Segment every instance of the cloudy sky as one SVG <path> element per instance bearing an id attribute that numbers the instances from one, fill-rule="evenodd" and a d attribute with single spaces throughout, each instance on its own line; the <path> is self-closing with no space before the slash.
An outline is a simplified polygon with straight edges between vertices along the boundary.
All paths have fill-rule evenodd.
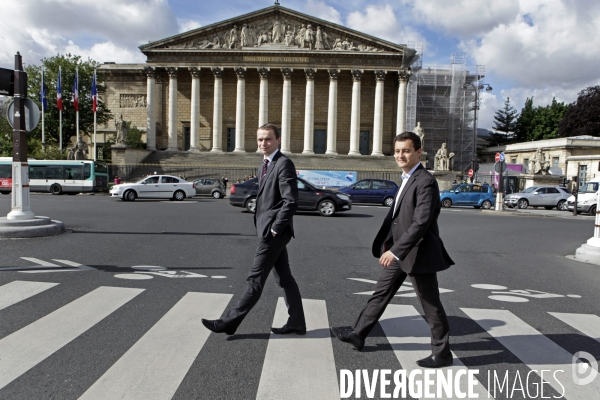
<path id="1" fill-rule="evenodd" d="M 534 96 L 534 105 L 547 105 L 554 96 L 558 101 L 573 102 L 582 89 L 600 84 L 600 2 L 595 0 L 381 0 L 279 0 L 282 6 L 343 25 L 396 43 L 421 42 L 424 46 L 423 66 L 448 65 L 452 53 L 462 52 L 467 55 L 469 65 L 486 65 L 486 82 L 495 88 L 492 92 L 483 94 L 480 127 L 491 128 L 495 111 L 501 107 L 507 96 L 519 111 L 527 97 Z M 13 68 L 15 52 L 20 51 L 26 64 L 39 64 L 40 58 L 67 53 L 78 54 L 100 62 L 113 61 L 121 63 L 146 61 L 138 49 L 139 45 L 273 5 L 273 0 L 223 0 L 219 2 L 200 0 L 19 0 L 2 2 L 3 28 L 0 37 L 0 67 Z"/>

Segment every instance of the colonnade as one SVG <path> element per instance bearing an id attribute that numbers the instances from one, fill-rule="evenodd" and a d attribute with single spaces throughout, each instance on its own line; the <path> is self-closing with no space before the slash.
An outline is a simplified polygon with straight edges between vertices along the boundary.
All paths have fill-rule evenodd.
<path id="1" fill-rule="evenodd" d="M 361 91 L 361 81 L 365 70 L 353 69 L 351 72 L 353 81 L 350 122 L 350 143 L 348 155 L 359 155 Z M 339 69 L 328 69 L 329 79 L 329 95 L 327 127 L 326 154 L 336 155 L 338 106 L 337 100 Z M 302 154 L 314 154 L 314 80 L 317 69 L 305 67 L 306 87 L 304 133 L 304 146 Z M 375 92 L 372 156 L 382 156 L 384 83 L 388 70 L 375 70 L 376 85 Z M 235 143 L 234 152 L 246 152 L 245 143 L 245 82 L 248 68 L 240 67 L 234 69 L 237 79 Z M 283 89 L 281 127 L 281 152 L 291 153 L 291 99 L 292 68 L 280 68 L 283 78 Z M 213 66 L 211 70 L 214 76 L 213 141 L 211 152 L 222 152 L 222 132 L 223 68 Z M 168 104 L 168 150 L 177 150 L 177 85 L 178 69 L 170 66 L 167 70 L 169 77 Z M 197 151 L 200 105 L 200 67 L 188 67 L 192 78 L 190 129 L 190 151 Z M 147 76 L 147 149 L 156 150 L 155 109 L 156 104 L 155 85 L 155 69 L 150 67 L 145 69 Z M 399 82 L 396 132 L 400 133 L 406 130 L 406 107 L 407 85 L 411 73 L 407 71 L 399 71 Z M 259 110 L 259 126 L 268 122 L 268 79 L 271 72 L 269 68 L 258 68 L 260 79 Z"/>

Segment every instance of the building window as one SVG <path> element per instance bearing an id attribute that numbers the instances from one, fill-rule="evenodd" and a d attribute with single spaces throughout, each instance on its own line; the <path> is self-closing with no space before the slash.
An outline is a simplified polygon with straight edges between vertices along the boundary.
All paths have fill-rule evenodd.
<path id="1" fill-rule="evenodd" d="M 523 164 L 523 170 L 526 174 L 527 173 L 529 172 L 529 159 L 527 158 L 525 158 Z"/>
<path id="2" fill-rule="evenodd" d="M 511 160 L 511 164 L 517 164 L 517 158 L 512 158 Z"/>
<path id="3" fill-rule="evenodd" d="M 578 178 L 580 188 L 584 186 L 586 184 L 587 172 L 587 165 L 580 165 L 579 168 L 579 180 Z"/>
<path id="4" fill-rule="evenodd" d="M 559 157 L 552 157 L 552 167 L 554 168 L 558 168 L 559 166 Z"/>

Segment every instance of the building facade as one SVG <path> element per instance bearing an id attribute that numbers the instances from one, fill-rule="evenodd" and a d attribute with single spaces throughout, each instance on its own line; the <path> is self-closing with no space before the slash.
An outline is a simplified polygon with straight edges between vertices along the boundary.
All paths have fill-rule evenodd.
<path id="1" fill-rule="evenodd" d="M 116 119 L 98 130 L 106 136 L 114 134 L 120 117 L 146 132 L 145 142 L 150 150 L 233 152 L 255 152 L 257 148 L 255 138 L 256 128 L 265 123 L 273 123 L 281 127 L 281 150 L 286 153 L 367 155 L 380 156 L 393 153 L 393 138 L 397 133 L 414 128 L 406 126 L 407 84 L 411 75 L 411 65 L 417 58 L 416 51 L 405 45 L 398 45 L 276 5 L 258 11 L 141 46 L 140 50 L 147 56 L 146 64 L 123 64 L 105 63 L 98 69 L 106 86 L 105 103 Z"/>

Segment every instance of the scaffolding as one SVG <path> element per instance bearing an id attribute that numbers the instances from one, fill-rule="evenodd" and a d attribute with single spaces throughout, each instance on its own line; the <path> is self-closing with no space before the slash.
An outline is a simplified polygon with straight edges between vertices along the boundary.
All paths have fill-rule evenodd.
<path id="1" fill-rule="evenodd" d="M 416 50 L 416 60 L 411 66 L 411 70 L 412 76 L 408 83 L 407 88 L 406 117 L 406 129 L 411 130 L 416 126 L 417 120 L 417 98 L 418 86 L 417 81 L 414 77 L 422 68 L 423 46 L 423 42 L 408 42 L 407 46 L 412 49 Z"/>
<path id="2" fill-rule="evenodd" d="M 465 171 L 470 168 L 473 151 L 473 137 L 475 126 L 474 114 L 475 92 L 483 75 L 485 70 L 484 66 L 468 67 L 466 63 L 466 55 L 462 53 L 453 53 L 449 65 L 436 65 L 420 68 L 413 76 L 409 92 L 417 92 L 413 106 L 408 100 L 414 100 L 409 96 L 406 106 L 415 108 L 407 111 L 407 123 L 411 112 L 416 115 L 412 126 L 416 126 L 416 121 L 420 121 L 426 135 L 424 151 L 428 153 L 428 167 L 433 167 L 433 161 L 436 153 L 443 143 L 447 144 L 448 151 L 454 153 L 453 164 L 453 169 L 457 171 Z"/>

